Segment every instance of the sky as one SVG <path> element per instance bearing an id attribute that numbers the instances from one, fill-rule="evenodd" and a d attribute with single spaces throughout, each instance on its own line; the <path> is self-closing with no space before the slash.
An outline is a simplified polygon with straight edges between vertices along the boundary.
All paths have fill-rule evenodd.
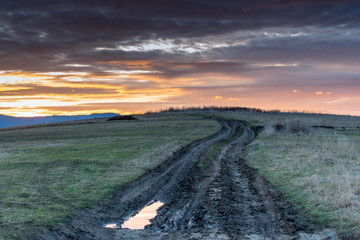
<path id="1" fill-rule="evenodd" d="M 69 115 L 111 112 L 125 114 L 159 110 L 170 107 L 216 106 L 235 106 L 292 111 L 302 111 L 354 115 L 360 115 L 360 1 L 346 0 L 254 0 L 250 1 L 230 0 L 143 0 L 119 1 L 97 0 L 5 0 L 0 2 L 0 114 L 17 116 Z"/>

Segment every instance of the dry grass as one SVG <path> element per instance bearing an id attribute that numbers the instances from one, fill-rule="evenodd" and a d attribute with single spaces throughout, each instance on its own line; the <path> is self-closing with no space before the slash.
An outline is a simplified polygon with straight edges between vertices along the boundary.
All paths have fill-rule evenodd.
<path id="1" fill-rule="evenodd" d="M 276 132 L 275 128 L 273 123 L 269 122 L 266 124 L 265 124 L 264 128 L 264 132 L 267 136 L 274 135 Z"/>
<path id="2" fill-rule="evenodd" d="M 311 217 L 318 221 L 329 225 L 338 229 L 343 236 L 355 236 L 360 237 L 360 189 L 360 130 L 317 130 L 306 135 L 278 134 L 267 134 L 263 132 L 256 141 L 257 146 L 257 150 L 251 154 L 252 164 L 256 167 L 296 203 L 305 212 Z"/>
<path id="3" fill-rule="evenodd" d="M 286 133 L 295 134 L 308 134 L 311 130 L 311 126 L 310 126 L 305 122 L 299 119 L 295 118 L 296 119 L 285 120 L 284 118 L 284 125 L 285 131 Z"/>
<path id="4" fill-rule="evenodd" d="M 228 112 L 226 113 L 216 113 L 212 115 L 221 118 L 242 120 L 253 126 L 262 125 L 264 129 L 253 143 L 252 151 L 249 156 L 250 163 L 255 167 L 286 195 L 290 198 L 301 211 L 310 218 L 334 228 L 345 238 L 360 239 L 360 117 L 350 116 L 290 113 L 262 113 L 240 112 Z M 317 128 L 312 126 L 331 126 L 335 129 Z M 282 130 L 277 130 L 278 126 L 282 126 Z"/>
<path id="5" fill-rule="evenodd" d="M 308 126 L 320 126 L 318 125 L 327 126 L 353 128 L 360 127 L 360 117 L 353 116 L 333 115 L 329 115 L 301 113 L 269 113 L 247 112 L 232 112 L 218 113 L 205 113 L 202 115 L 216 116 L 224 118 L 244 120 L 248 122 L 253 125 L 261 125 L 265 126 L 269 122 L 275 125 L 277 124 L 284 125 L 284 121 L 288 122 L 291 121 L 300 121 Z"/>

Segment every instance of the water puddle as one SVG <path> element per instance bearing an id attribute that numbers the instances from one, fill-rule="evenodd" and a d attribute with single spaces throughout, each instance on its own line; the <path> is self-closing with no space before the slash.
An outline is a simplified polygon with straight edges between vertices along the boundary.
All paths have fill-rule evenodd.
<path id="1" fill-rule="evenodd" d="M 165 204 L 159 201 L 155 201 L 157 202 L 152 202 L 146 206 L 139 212 L 135 215 L 131 217 L 120 226 L 115 223 L 111 223 L 105 224 L 104 225 L 105 228 L 114 229 L 125 228 L 134 230 L 143 229 L 144 229 L 145 226 L 150 224 L 150 220 L 156 217 L 158 208 L 159 208 Z"/>
<path id="2" fill-rule="evenodd" d="M 126 228 L 135 230 L 136 229 L 144 229 L 145 226 L 150 224 L 150 220 L 157 216 L 157 209 L 164 205 L 165 204 L 159 201 L 157 201 L 151 203 L 145 207 L 139 212 L 135 215 L 131 217 L 121 225 L 121 228 Z"/>

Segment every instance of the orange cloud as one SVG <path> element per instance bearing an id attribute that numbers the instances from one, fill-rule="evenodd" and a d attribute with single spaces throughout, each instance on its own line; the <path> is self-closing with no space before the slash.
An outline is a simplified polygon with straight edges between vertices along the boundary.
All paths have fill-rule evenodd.
<path id="1" fill-rule="evenodd" d="M 119 71 L 105 72 L 86 72 L 67 71 L 42 72 L 0 71 L 0 114 L 4 114 L 16 116 L 35 116 L 59 114 L 86 114 L 102 112 L 134 113 L 141 111 L 164 109 L 170 106 L 186 106 L 205 105 L 238 106 L 285 110 L 292 109 L 314 111 L 320 111 L 324 109 L 330 109 L 334 113 L 347 113 L 358 114 L 357 108 L 342 102 L 335 102 L 331 91 L 318 91 L 314 92 L 313 88 L 301 88 L 301 92 L 293 86 L 274 87 L 256 82 L 254 78 L 233 76 L 229 74 L 224 76 L 219 73 L 207 73 L 199 74 L 195 73 L 167 78 L 164 74 L 152 73 L 152 67 L 147 72 L 143 67 L 124 70 L 119 64 Z M 341 97 L 349 95 L 343 90 L 338 88 L 336 96 Z M 322 97 L 332 102 L 324 103 Z M 307 95 L 308 99 L 303 99 L 301 95 Z M 223 97 L 226 96 L 241 96 L 241 98 L 233 97 Z M 133 62 L 134 66 L 141 63 Z M 355 89 L 352 95 L 357 95 Z M 180 64 L 178 66 L 187 67 Z"/>
<path id="2" fill-rule="evenodd" d="M 132 69 L 140 69 L 145 70 L 151 68 L 151 64 L 154 62 L 151 60 L 129 60 L 123 61 L 119 60 L 121 61 L 101 61 L 96 63 L 98 63 L 106 65 L 121 66 Z"/>
<path id="3" fill-rule="evenodd" d="M 328 92 L 316 91 L 315 94 L 318 95 L 331 95 L 334 93 L 332 92 Z"/>
<path id="4" fill-rule="evenodd" d="M 83 111 L 84 107 L 90 104 L 98 106 L 88 110 L 88 113 L 94 113 L 107 111 L 98 103 L 114 105 L 122 103 L 127 104 L 144 103 L 162 103 L 175 96 L 180 96 L 183 94 L 182 89 L 164 85 L 152 81 L 156 77 L 148 78 L 144 71 L 138 70 L 131 70 L 130 74 L 120 74 L 112 73 L 108 75 L 95 75 L 91 73 L 78 72 L 46 72 L 36 73 L 16 71 L 9 72 L 4 71 L 0 72 L 0 114 L 19 116 L 37 116 L 59 114 L 78 114 Z M 71 112 L 61 112 L 62 107 L 66 111 L 72 108 Z M 112 106 L 108 111 L 115 112 Z M 60 109 L 55 111 L 54 108 Z M 134 112 L 138 111 L 134 108 Z"/>

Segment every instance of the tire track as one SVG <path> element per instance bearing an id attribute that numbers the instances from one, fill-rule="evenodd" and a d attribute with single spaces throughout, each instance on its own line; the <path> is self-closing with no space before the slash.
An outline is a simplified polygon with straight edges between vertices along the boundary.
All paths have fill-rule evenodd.
<path id="1" fill-rule="evenodd" d="M 312 224 L 308 222 L 294 210 L 293 206 L 254 169 L 246 163 L 247 145 L 254 139 L 255 134 L 249 127 L 238 121 L 227 121 L 221 120 L 222 129 L 216 134 L 205 139 L 193 143 L 176 154 L 172 159 L 116 192 L 113 196 L 89 210 L 80 212 L 72 219 L 54 229 L 47 230 L 35 239 L 163 239 L 337 239 L 334 231 L 321 232 Z M 120 226 L 128 216 L 141 209 L 151 201 L 160 201 L 166 203 L 158 210 L 158 214 L 144 230 L 112 229 L 103 228 L 104 223 L 116 223 Z M 215 158 L 211 154 L 215 149 L 220 149 Z"/>

